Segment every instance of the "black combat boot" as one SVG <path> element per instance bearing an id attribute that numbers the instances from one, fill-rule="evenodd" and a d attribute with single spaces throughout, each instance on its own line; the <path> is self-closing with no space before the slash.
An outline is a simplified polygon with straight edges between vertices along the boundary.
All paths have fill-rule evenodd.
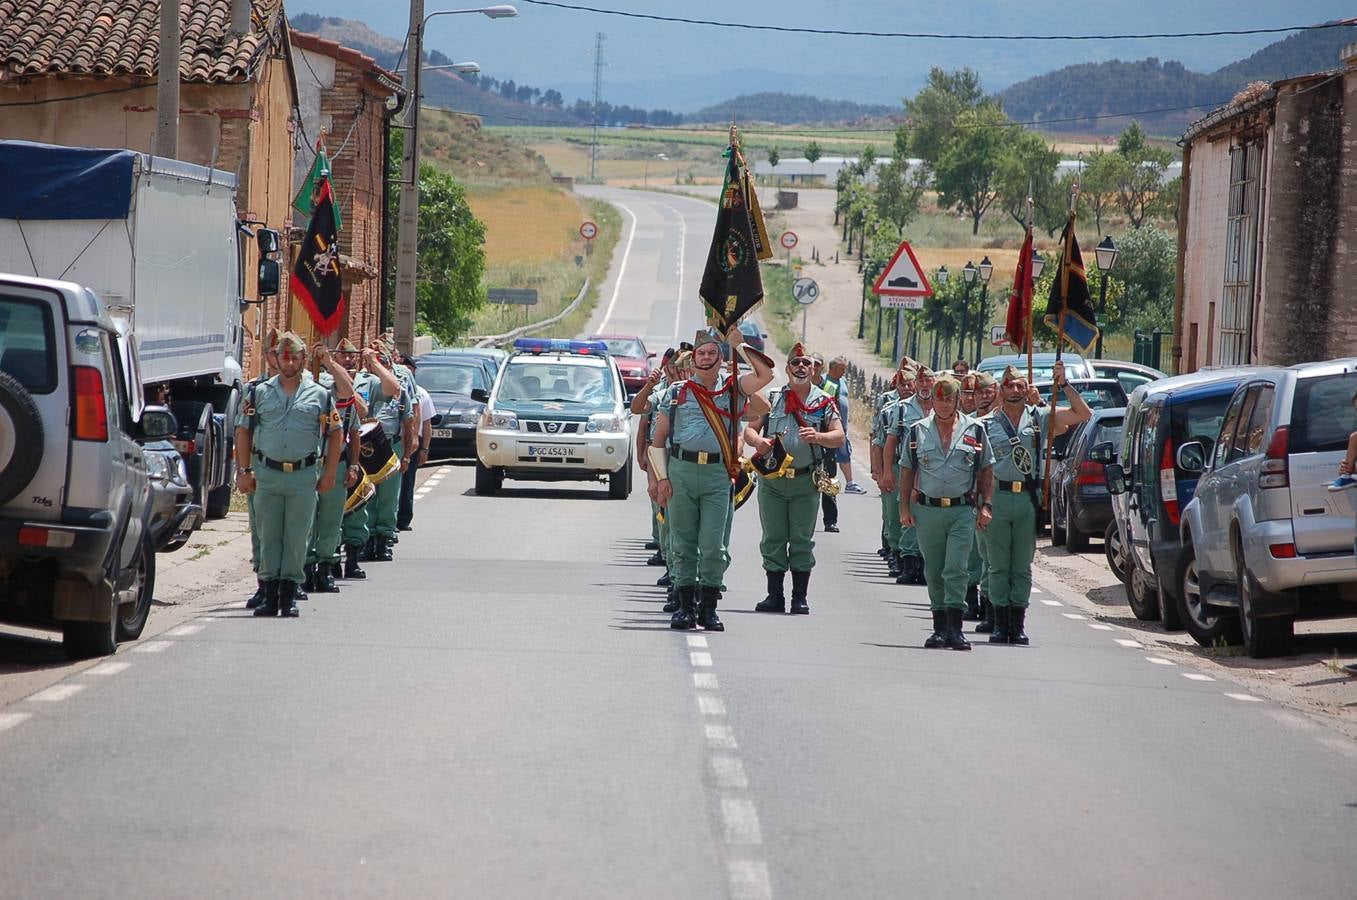
<path id="1" fill-rule="evenodd" d="M 689 630 L 696 627 L 696 600 L 697 586 L 690 585 L 678 588 L 679 609 L 671 617 L 670 628 L 677 630 Z"/>
<path id="2" fill-rule="evenodd" d="M 939 649 L 945 647 L 947 642 L 947 631 L 945 610 L 935 609 L 931 611 L 933 623 L 933 632 L 926 640 L 923 646 L 927 649 Z"/>
<path id="3" fill-rule="evenodd" d="M 968 651 L 972 649 L 971 645 L 964 636 L 963 630 L 963 609 L 949 608 L 945 611 L 947 628 L 946 639 L 946 645 L 949 650 Z"/>
<path id="4" fill-rule="evenodd" d="M 1005 644 L 1009 642 L 1010 627 L 1012 607 L 994 607 L 994 624 L 988 640 L 990 643 Z"/>
<path id="5" fill-rule="evenodd" d="M 977 584 L 968 585 L 965 601 L 966 607 L 963 616 L 964 620 L 977 621 L 982 618 L 979 602 L 979 589 Z"/>
<path id="6" fill-rule="evenodd" d="M 658 541 L 651 540 L 646 542 L 644 546 L 644 550 L 656 551 L 660 549 Z"/>
<path id="7" fill-rule="evenodd" d="M 278 597 L 279 611 L 282 617 L 289 617 L 294 618 L 299 616 L 299 611 L 296 605 L 297 600 L 299 599 L 296 582 L 281 579 L 278 583 Z"/>
<path id="8" fill-rule="evenodd" d="M 992 633 L 995 627 L 995 609 L 987 595 L 982 592 L 980 595 L 980 602 L 982 613 L 982 618 L 979 624 L 974 629 L 975 633 L 980 634 L 987 634 Z"/>
<path id="9" fill-rule="evenodd" d="M 764 600 L 757 604 L 754 609 L 758 612 L 783 613 L 787 610 L 785 606 L 784 582 L 785 572 L 766 571 L 767 583 L 767 595 Z"/>
<path id="10" fill-rule="evenodd" d="M 911 557 L 912 561 L 914 579 L 913 583 L 920 586 L 927 586 L 927 580 L 925 566 L 925 561 L 921 555 L 916 554 Z"/>
<path id="11" fill-rule="evenodd" d="M 898 553 L 892 552 L 885 556 L 888 570 L 888 577 L 897 578 L 901 575 L 901 558 Z"/>
<path id="12" fill-rule="evenodd" d="M 666 562 L 664 555 L 657 549 L 655 553 L 646 561 L 646 564 L 650 566 L 664 566 Z"/>
<path id="13" fill-rule="evenodd" d="M 304 575 L 303 586 L 304 590 L 310 592 L 318 590 L 315 580 L 316 563 L 306 563 L 303 568 Z"/>
<path id="14" fill-rule="evenodd" d="M 300 583 L 293 582 L 293 595 L 296 601 L 300 602 L 309 601 L 309 594 Z M 280 603 L 281 601 L 281 592 L 280 594 Z"/>
<path id="15" fill-rule="evenodd" d="M 807 600 L 808 585 L 811 575 L 810 571 L 798 571 L 792 570 L 792 592 L 790 613 L 794 615 L 808 615 L 810 611 Z"/>
<path id="16" fill-rule="evenodd" d="M 376 561 L 375 549 L 376 545 L 376 537 L 372 534 L 362 546 L 359 557 L 361 561 Z"/>
<path id="17" fill-rule="evenodd" d="M 253 615 L 261 617 L 265 616 L 269 617 L 276 616 L 279 610 L 279 580 L 270 580 L 265 583 L 265 596 L 261 604 L 255 609 Z"/>
<path id="18" fill-rule="evenodd" d="M 914 557 L 897 552 L 896 555 L 896 583 L 905 585 L 914 584 L 913 567 L 913 561 Z"/>
<path id="19" fill-rule="evenodd" d="M 1026 646 L 1030 644 L 1030 639 L 1024 632 L 1026 607 L 1019 607 L 1015 606 L 1010 608 L 1011 615 L 1008 632 L 1008 644 Z"/>
<path id="20" fill-rule="evenodd" d="M 374 535 L 371 539 L 371 551 L 367 559 L 376 562 L 385 561 L 388 550 L 387 542 L 385 537 L 380 535 Z"/>
<path id="21" fill-rule="evenodd" d="M 366 572 L 359 567 L 359 553 L 361 549 L 359 545 L 345 545 L 344 549 L 345 553 L 345 558 L 343 574 L 346 579 L 352 579 L 361 580 L 366 578 Z"/>
<path id="22" fill-rule="evenodd" d="M 264 601 L 268 584 L 261 578 L 257 578 L 257 591 L 247 600 L 246 609 L 257 609 Z"/>
<path id="23" fill-rule="evenodd" d="M 656 582 L 656 586 L 669 587 L 672 583 L 672 578 L 670 572 L 666 571 Z"/>
<path id="24" fill-rule="evenodd" d="M 338 567 L 338 563 L 320 562 L 316 564 L 314 580 L 315 584 L 314 591 L 324 593 L 335 593 L 339 591 L 335 578 Z"/>
<path id="25" fill-rule="evenodd" d="M 661 611 L 668 613 L 674 613 L 680 609 L 679 588 L 671 586 L 667 591 L 667 601 Z"/>
<path id="26" fill-rule="evenodd" d="M 700 589 L 700 598 L 697 617 L 697 623 L 703 630 L 719 632 L 724 631 L 724 626 L 718 616 L 716 611 L 720 594 L 716 588 L 703 586 Z"/>

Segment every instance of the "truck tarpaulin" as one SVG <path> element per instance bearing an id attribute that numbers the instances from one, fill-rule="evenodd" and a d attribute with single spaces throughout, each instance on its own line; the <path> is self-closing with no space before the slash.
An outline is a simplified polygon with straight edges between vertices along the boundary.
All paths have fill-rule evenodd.
<path id="1" fill-rule="evenodd" d="M 62 147 L 19 141 L 0 141 L 0 183 L 5 187 L 0 193 L 0 219 L 31 220 L 102 220 L 127 218 L 131 203 L 133 167 L 137 154 L 128 150 Z"/>

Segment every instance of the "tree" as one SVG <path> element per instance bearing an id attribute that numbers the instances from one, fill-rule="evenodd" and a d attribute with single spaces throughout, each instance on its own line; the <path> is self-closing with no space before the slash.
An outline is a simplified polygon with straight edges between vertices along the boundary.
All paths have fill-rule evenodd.
<path id="1" fill-rule="evenodd" d="M 1165 173 L 1173 158 L 1169 151 L 1148 145 L 1138 122 L 1132 121 L 1120 136 L 1117 150 L 1113 157 L 1115 164 L 1114 175 L 1117 204 L 1135 229 L 1140 229 L 1147 219 L 1169 213 L 1162 199 Z"/>
<path id="2" fill-rule="evenodd" d="M 1128 232 L 1119 243 L 1120 253 L 1115 271 L 1115 278 L 1124 289 L 1125 309 L 1118 318 L 1125 327 L 1150 330 L 1170 328 L 1172 324 L 1176 285 L 1177 239 L 1174 233 L 1151 225 Z"/>
<path id="3" fill-rule="evenodd" d="M 1051 237 L 1061 228 L 1067 217 L 1068 195 L 1057 176 L 1057 167 L 1060 160 L 1060 154 L 1036 134 L 1025 131 L 1015 131 L 1009 136 L 999 161 L 995 176 L 1003 208 L 1018 224 L 1025 227 L 1027 215 L 1027 198 L 1032 197 L 1034 223 Z"/>
<path id="4" fill-rule="evenodd" d="M 910 148 L 912 153 L 930 165 L 935 165 L 957 132 L 957 122 L 963 112 L 976 110 L 987 102 L 978 73 L 968 67 L 946 73 L 941 67 L 933 67 L 923 88 L 912 98 L 905 100 L 904 105 L 913 125 L 910 135 Z"/>
<path id="5" fill-rule="evenodd" d="M 1006 117 L 998 107 L 992 105 L 961 113 L 957 121 L 959 131 L 947 144 L 935 167 L 934 185 L 938 188 L 940 204 L 957 208 L 969 215 L 976 235 L 985 214 L 998 197 L 997 175 L 1001 161 L 1011 142 Z"/>
<path id="6" fill-rule="evenodd" d="M 773 145 L 769 149 L 767 153 L 767 159 L 771 169 L 773 169 L 773 174 L 775 179 L 775 171 L 777 166 L 780 162 L 780 152 L 777 146 Z"/>
<path id="7" fill-rule="evenodd" d="M 804 149 L 804 156 L 811 165 L 811 171 L 813 175 L 814 164 L 822 157 L 823 152 L 821 147 L 817 141 L 812 140 Z"/>
<path id="8" fill-rule="evenodd" d="M 908 143 L 906 130 L 903 126 L 897 130 L 893 156 L 887 164 L 878 168 L 875 198 L 875 209 L 879 219 L 895 227 L 894 241 L 903 240 L 905 226 L 916 217 L 927 185 L 928 176 L 925 167 L 921 166 L 911 170 L 907 153 Z"/>
<path id="9" fill-rule="evenodd" d="M 1117 154 L 1096 149 L 1088 157 L 1082 173 L 1080 200 L 1092 212 L 1097 232 L 1103 234 L 1103 221 L 1116 206 L 1117 195 L 1118 159 Z"/>

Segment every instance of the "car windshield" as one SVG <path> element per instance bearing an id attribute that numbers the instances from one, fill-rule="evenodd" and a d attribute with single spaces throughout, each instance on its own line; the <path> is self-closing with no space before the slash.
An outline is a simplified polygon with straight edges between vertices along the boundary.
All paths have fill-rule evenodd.
<path id="1" fill-rule="evenodd" d="M 500 386 L 497 399 L 506 402 L 551 402 L 581 404 L 592 408 L 607 409 L 614 404 L 614 389 L 611 368 L 599 365 L 558 364 L 547 361 L 517 360 L 509 363 Z"/>
<path id="2" fill-rule="evenodd" d="M 31 393 L 47 393 L 54 390 L 56 362 L 53 349 L 52 325 L 48 308 L 44 305 L 8 296 L 0 296 L 0 370 L 14 378 Z"/>
<path id="3" fill-rule="evenodd" d="M 1091 409 L 1095 410 L 1115 408 L 1125 406 L 1127 398 L 1124 392 L 1117 387 L 1110 385 L 1082 385 L 1074 383 L 1081 396 Z M 1051 385 L 1039 385 L 1038 389 L 1044 398 L 1049 400 L 1051 391 Z"/>
<path id="4" fill-rule="evenodd" d="M 646 358 L 646 350 L 639 340 L 620 338 L 606 338 L 601 340 L 605 344 L 610 355 L 623 357 Z"/>
<path id="5" fill-rule="evenodd" d="M 455 393 L 469 396 L 474 388 L 486 389 L 484 374 L 480 367 L 443 364 L 426 364 L 417 370 L 416 383 L 432 393 Z"/>
<path id="6" fill-rule="evenodd" d="M 1338 451 L 1346 448 L 1349 435 L 1357 429 L 1357 415 L 1353 407 L 1353 398 L 1357 391 L 1357 371 L 1340 374 L 1301 379 L 1297 386 L 1291 420 L 1289 452 L 1296 453 Z"/>

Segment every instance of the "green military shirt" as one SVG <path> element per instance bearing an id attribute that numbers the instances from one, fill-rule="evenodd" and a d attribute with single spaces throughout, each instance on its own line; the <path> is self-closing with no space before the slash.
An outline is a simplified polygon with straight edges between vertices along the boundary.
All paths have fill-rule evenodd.
<path id="1" fill-rule="evenodd" d="M 381 425 L 386 436 L 394 441 L 401 439 L 403 423 L 413 417 L 411 401 L 412 394 L 406 391 L 403 384 L 394 396 L 387 394 L 379 378 L 373 374 L 367 372 L 372 382 L 367 400 L 369 407 L 369 417 L 377 420 Z"/>
<path id="2" fill-rule="evenodd" d="M 717 453 L 721 451 L 721 444 L 710 426 L 697 400 L 697 391 L 702 389 L 697 381 L 677 381 L 668 388 L 661 407 L 670 417 L 670 446 L 691 452 Z M 715 405 L 724 415 L 719 416 L 721 426 L 729 428 L 732 395 L 728 378 L 717 385 L 719 393 L 712 395 Z M 736 410 L 737 415 L 743 410 Z"/>
<path id="3" fill-rule="evenodd" d="M 341 427 L 344 432 L 358 432 L 361 426 L 361 421 L 356 404 L 351 404 L 339 410 L 341 418 Z M 322 370 L 317 377 L 318 382 L 334 395 L 335 391 L 335 379 L 328 371 Z M 361 371 L 352 377 L 355 396 L 363 396 L 366 403 L 366 395 L 359 391 L 359 379 L 365 379 L 373 377 L 366 373 Z M 339 398 L 335 397 L 337 403 Z"/>
<path id="4" fill-rule="evenodd" d="M 983 424 L 959 412 L 950 444 L 943 446 L 934 414 L 928 416 L 907 429 L 901 465 L 916 471 L 915 489 L 931 498 L 957 498 L 974 491 L 977 474 L 985 467 L 993 465 L 994 459 Z"/>
<path id="5" fill-rule="evenodd" d="M 839 419 L 837 404 L 820 389 L 812 385 L 805 401 L 807 407 L 820 407 L 812 411 L 800 411 L 799 418 L 786 410 L 786 397 L 791 388 L 784 388 L 774 393 L 770 401 L 771 410 L 768 415 L 765 431 L 766 436 L 780 435 L 783 446 L 791 457 L 795 468 L 801 469 L 817 461 L 815 457 L 823 455 L 824 449 L 818 451 L 800 437 L 799 428 L 803 425 L 823 431 L 827 425 Z"/>
<path id="6" fill-rule="evenodd" d="M 1042 462 L 1038 450 L 1044 446 L 1046 428 L 1049 421 L 1050 410 L 1041 407 L 1025 406 L 1017 427 L 1009 431 L 1012 422 L 1001 407 L 982 419 L 987 430 L 994 457 L 994 475 L 997 481 L 1013 482 L 1024 481 L 1033 478 L 1040 470 Z"/>
<path id="7" fill-rule="evenodd" d="M 902 399 L 897 390 L 893 389 L 878 396 L 874 402 L 874 411 L 871 429 L 871 442 L 873 446 L 884 447 L 887 436 L 890 432 L 893 421 L 895 407 Z"/>
<path id="8" fill-rule="evenodd" d="M 908 441 L 907 434 L 910 427 L 930 414 L 925 412 L 917 394 L 896 404 L 890 427 L 895 433 L 897 437 L 897 454 L 894 463 L 898 466 L 903 465 L 904 452 Z"/>
<path id="9" fill-rule="evenodd" d="M 267 458 L 283 462 L 295 461 L 320 452 L 322 437 L 340 428 L 340 421 L 331 393 L 308 374 L 303 377 L 295 392 L 290 397 L 275 377 L 257 385 L 248 392 L 237 424 L 252 430 L 252 447 Z"/>

